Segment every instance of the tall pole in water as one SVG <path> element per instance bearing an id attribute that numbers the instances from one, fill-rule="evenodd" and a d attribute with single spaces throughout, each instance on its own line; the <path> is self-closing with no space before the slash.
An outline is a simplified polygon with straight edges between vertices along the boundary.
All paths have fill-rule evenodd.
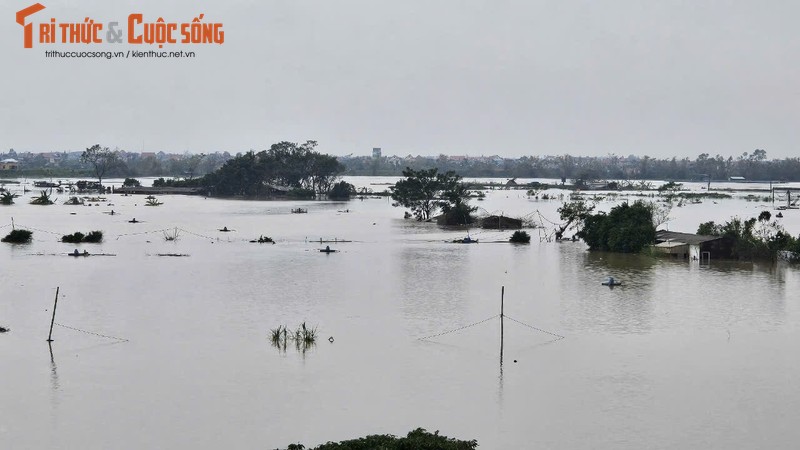
<path id="1" fill-rule="evenodd" d="M 53 311 L 52 316 L 50 328 L 48 337 L 47 342 L 52 342 L 52 331 L 54 323 L 56 311 L 58 295 L 59 295 L 59 291 L 60 287 L 57 287 L 54 303 Z"/>
<path id="2" fill-rule="evenodd" d="M 500 357 L 500 362 L 501 368 L 503 364 L 504 342 L 504 285 L 501 288 L 501 311 L 500 315 L 501 327 L 501 336 Z"/>

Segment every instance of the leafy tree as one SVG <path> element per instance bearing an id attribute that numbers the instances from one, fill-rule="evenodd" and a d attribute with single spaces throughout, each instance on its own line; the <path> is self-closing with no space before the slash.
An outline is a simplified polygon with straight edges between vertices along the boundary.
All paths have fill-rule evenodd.
<path id="1" fill-rule="evenodd" d="M 432 213 L 438 207 L 437 198 L 439 191 L 440 184 L 437 178 L 438 169 L 429 169 L 415 170 L 408 167 L 403 172 L 404 179 L 399 181 L 391 188 L 392 192 L 392 199 L 401 205 L 412 210 L 417 220 L 421 221 L 430 219 Z"/>
<path id="2" fill-rule="evenodd" d="M 574 225 L 576 228 L 580 228 L 583 224 L 584 221 L 594 209 L 595 205 L 589 205 L 584 201 L 580 200 L 578 201 L 564 203 L 558 210 L 561 220 L 565 222 L 557 228 L 555 234 L 556 240 L 560 240 L 563 236 L 563 234 L 569 227 Z"/>
<path id="3" fill-rule="evenodd" d="M 716 225 L 714 221 L 705 222 L 700 224 L 697 231 L 697 235 L 710 236 L 717 236 L 721 235 L 721 231 L 720 226 Z"/>
<path id="4" fill-rule="evenodd" d="M 356 193 L 355 187 L 351 184 L 344 181 L 341 181 L 332 186 L 327 196 L 331 199 L 342 200 L 346 200 Z"/>
<path id="5" fill-rule="evenodd" d="M 115 166 L 120 163 L 120 160 L 118 152 L 109 150 L 108 147 L 102 147 L 98 144 L 95 144 L 84 151 L 81 156 L 81 161 L 88 164 L 92 167 L 94 173 L 100 183 L 102 184 L 102 180 L 106 173 Z"/>
<path id="6" fill-rule="evenodd" d="M 470 197 L 470 193 L 466 185 L 460 181 L 463 179 L 453 171 L 449 171 L 443 174 L 437 174 L 436 178 L 441 192 L 440 199 L 437 204 L 442 210 L 444 216 L 442 221 L 448 225 L 467 225 L 474 222 L 474 218 L 471 213 L 478 209 L 476 207 L 472 207 L 467 204 Z"/>
<path id="7" fill-rule="evenodd" d="M 140 181 L 134 178 L 125 178 L 124 182 L 123 183 L 123 187 L 140 187 L 141 185 Z M 164 178 L 160 179 L 163 180 L 163 179 Z"/>
<path id="8" fill-rule="evenodd" d="M 260 196 L 268 194 L 274 186 L 288 187 L 304 193 L 309 192 L 313 195 L 328 193 L 337 177 L 344 169 L 335 157 L 318 153 L 314 149 L 318 143 L 309 140 L 303 145 L 284 141 L 271 146 L 269 150 L 258 152 L 250 151 L 227 161 L 220 169 L 203 177 L 201 182 L 204 186 L 212 187 L 217 194 L 226 195 Z"/>
<path id="9" fill-rule="evenodd" d="M 652 222 L 651 208 L 640 200 L 630 205 L 626 203 L 613 207 L 608 214 L 602 212 L 592 215 L 587 215 L 584 219 L 583 227 L 576 235 L 589 245 L 590 250 L 598 250 L 627 253 L 639 252 L 646 246 L 652 244 L 655 240 L 655 228 Z"/>
<path id="10" fill-rule="evenodd" d="M 403 172 L 405 179 L 398 181 L 392 188 L 392 197 L 398 204 L 411 209 L 418 221 L 429 220 L 435 211 L 441 207 L 444 215 L 443 223 L 450 225 L 463 225 L 471 223 L 475 220 L 471 215 L 477 208 L 468 205 L 469 191 L 466 185 L 461 182 L 462 178 L 453 171 L 438 174 L 438 169 L 427 169 L 416 170 L 407 167 Z"/>

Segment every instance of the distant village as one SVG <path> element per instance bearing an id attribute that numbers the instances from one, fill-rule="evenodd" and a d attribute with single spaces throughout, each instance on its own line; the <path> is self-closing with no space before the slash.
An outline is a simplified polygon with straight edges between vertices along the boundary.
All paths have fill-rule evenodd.
<path id="1" fill-rule="evenodd" d="M 421 169 L 434 167 L 442 171 L 452 170 L 466 177 L 542 178 L 579 180 L 614 180 L 637 179 L 695 181 L 718 180 L 749 181 L 800 181 L 800 158 L 768 159 L 766 151 L 759 149 L 744 153 L 738 157 L 702 154 L 695 158 L 652 158 L 648 156 L 622 156 L 611 154 L 596 157 L 561 155 L 527 156 L 516 158 L 503 157 L 496 154 L 485 156 L 449 155 L 425 156 L 408 154 L 404 156 L 393 155 L 385 156 L 381 148 L 373 148 L 369 154 L 357 156 L 352 154 L 336 157 L 346 169 L 342 175 L 371 176 L 400 176 L 405 168 Z M 109 171 L 109 176 L 126 177 L 144 176 L 192 178 L 213 172 L 236 155 L 226 151 L 205 154 L 153 152 L 132 152 L 117 150 L 120 163 Z M 0 172 L 5 172 L 5 176 L 83 176 L 89 173 L 87 165 L 81 161 L 82 151 L 42 152 L 19 152 L 11 149 L 0 154 Z"/>

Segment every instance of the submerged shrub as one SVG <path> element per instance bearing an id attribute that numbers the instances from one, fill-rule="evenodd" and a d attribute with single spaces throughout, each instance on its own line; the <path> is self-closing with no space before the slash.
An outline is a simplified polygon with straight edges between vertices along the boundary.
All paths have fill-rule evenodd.
<path id="1" fill-rule="evenodd" d="M 14 229 L 0 241 L 10 243 L 28 243 L 31 241 L 33 233 L 31 231 L 22 229 Z"/>
<path id="2" fill-rule="evenodd" d="M 92 231 L 85 235 L 80 232 L 76 232 L 70 235 L 66 235 L 61 237 L 61 242 L 68 243 L 80 243 L 84 242 L 89 243 L 98 243 L 102 242 L 103 235 L 102 231 Z"/>
<path id="3" fill-rule="evenodd" d="M 82 242 L 85 236 L 82 232 L 76 232 L 70 235 L 66 235 L 62 236 L 61 241 L 65 243 L 78 243 Z"/>
<path id="4" fill-rule="evenodd" d="M 39 205 L 51 205 L 55 203 L 51 200 L 50 195 L 47 191 L 41 191 L 39 196 L 30 201 L 30 204 Z"/>
<path id="5" fill-rule="evenodd" d="M 519 230 L 514 232 L 509 240 L 509 242 L 514 243 L 529 243 L 531 238 L 529 234 L 525 231 L 524 231 Z"/>
<path id="6" fill-rule="evenodd" d="M 102 231 L 96 230 L 97 231 L 92 231 L 87 234 L 84 238 L 84 242 L 91 243 L 99 243 L 103 240 L 103 235 Z"/>
<path id="7" fill-rule="evenodd" d="M 379 435 L 370 435 L 356 439 L 337 442 L 329 442 L 316 447 L 310 448 L 308 450 L 407 450 L 413 449 L 426 450 L 474 450 L 479 446 L 476 440 L 463 441 L 441 435 L 437 432 L 431 433 L 421 427 L 408 433 L 406 437 L 397 437 L 389 434 Z M 303 450 L 307 448 L 301 444 L 290 444 L 286 450 Z"/>

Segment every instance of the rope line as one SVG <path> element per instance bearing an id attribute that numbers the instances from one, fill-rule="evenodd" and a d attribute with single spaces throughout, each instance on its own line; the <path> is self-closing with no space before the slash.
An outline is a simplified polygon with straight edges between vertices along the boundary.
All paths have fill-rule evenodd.
<path id="1" fill-rule="evenodd" d="M 119 341 L 123 342 L 127 342 L 129 340 L 117 337 L 102 334 L 93 332 L 72 327 L 58 323 L 54 322 L 54 326 L 55 325 L 75 331 L 76 331 L 105 338 Z"/>
<path id="2" fill-rule="evenodd" d="M 479 325 L 493 319 L 500 317 L 499 313 L 498 315 L 493 316 L 483 320 L 470 324 L 451 330 L 436 334 L 420 338 L 417 340 L 425 340 L 457 332 L 474 326 Z"/>
<path id="3" fill-rule="evenodd" d="M 115 240 L 119 240 L 120 237 L 127 236 L 132 236 L 149 234 L 156 233 L 162 233 L 170 230 L 170 228 L 164 228 L 166 229 L 147 231 L 143 232 L 129 233 L 118 234 Z"/>
<path id="4" fill-rule="evenodd" d="M 541 329 L 520 321 L 511 317 L 507 315 L 504 315 L 504 318 L 508 319 L 519 324 L 537 331 L 547 334 L 551 335 L 560 339 L 564 339 L 565 337 L 561 335 L 554 333 Z"/>

